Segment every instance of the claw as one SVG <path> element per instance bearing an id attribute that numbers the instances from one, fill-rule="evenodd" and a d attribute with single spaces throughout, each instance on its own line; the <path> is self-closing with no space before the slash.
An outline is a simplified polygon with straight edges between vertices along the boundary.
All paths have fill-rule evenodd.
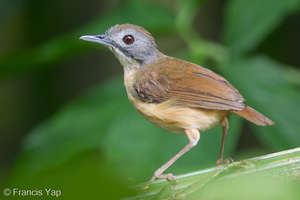
<path id="1" fill-rule="evenodd" d="M 170 181 L 175 181 L 176 179 L 171 173 L 167 174 L 156 174 L 156 172 L 150 180 L 151 181 L 153 181 L 157 179 L 166 179 Z"/>
<path id="2" fill-rule="evenodd" d="M 216 161 L 216 165 L 218 166 L 219 165 L 229 164 L 234 162 L 234 160 L 233 159 L 229 157 L 230 158 L 227 158 L 223 160 L 219 159 Z"/>

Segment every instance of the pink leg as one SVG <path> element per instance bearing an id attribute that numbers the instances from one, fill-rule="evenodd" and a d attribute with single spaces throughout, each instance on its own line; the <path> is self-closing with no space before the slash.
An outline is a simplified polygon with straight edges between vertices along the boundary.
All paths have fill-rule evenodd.
<path id="1" fill-rule="evenodd" d="M 174 176 L 171 173 L 167 174 L 161 174 L 169 167 L 179 158 L 185 153 L 191 149 L 192 147 L 196 146 L 200 138 L 200 134 L 198 130 L 196 129 L 186 129 L 185 132 L 189 139 L 189 143 L 179 152 L 172 158 L 166 163 L 158 169 L 155 172 L 153 176 L 150 181 L 154 181 L 156 179 L 163 179 L 165 178 L 169 180 L 175 180 Z"/>
<path id="2" fill-rule="evenodd" d="M 220 124 L 222 128 L 223 132 L 222 130 L 222 141 L 221 145 L 220 154 L 218 160 L 216 161 L 216 165 L 217 165 L 227 164 L 232 162 L 234 161 L 230 158 L 226 158 L 225 161 L 223 158 L 226 141 L 226 138 L 229 127 L 229 122 L 228 117 L 224 117 L 224 118 L 221 122 Z"/>

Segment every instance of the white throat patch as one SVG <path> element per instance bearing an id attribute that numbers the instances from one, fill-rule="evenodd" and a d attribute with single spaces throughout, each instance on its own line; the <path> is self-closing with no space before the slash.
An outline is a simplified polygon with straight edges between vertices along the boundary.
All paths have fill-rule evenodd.
<path id="1" fill-rule="evenodd" d="M 128 57 L 121 51 L 117 48 L 113 47 L 109 47 L 111 51 L 112 51 L 123 67 L 125 72 L 126 71 L 129 69 L 136 68 L 137 68 L 141 65 L 135 60 L 129 57 Z"/>

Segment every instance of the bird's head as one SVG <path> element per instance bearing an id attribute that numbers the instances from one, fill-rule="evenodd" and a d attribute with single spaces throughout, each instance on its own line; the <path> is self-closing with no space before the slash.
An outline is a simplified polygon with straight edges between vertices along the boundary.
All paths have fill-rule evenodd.
<path id="1" fill-rule="evenodd" d="M 105 34 L 97 35 L 87 35 L 80 37 L 80 39 L 88 41 L 102 44 L 106 46 L 113 52 L 125 69 L 128 68 L 136 68 L 144 66 L 165 56 L 157 50 L 157 46 L 154 39 L 150 33 L 145 29 L 139 26 L 130 24 L 122 24 L 120 25 L 116 25 L 108 29 Z"/>

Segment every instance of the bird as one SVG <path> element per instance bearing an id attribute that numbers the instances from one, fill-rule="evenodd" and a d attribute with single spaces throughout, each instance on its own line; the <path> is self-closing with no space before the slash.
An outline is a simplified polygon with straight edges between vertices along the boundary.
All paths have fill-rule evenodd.
<path id="1" fill-rule="evenodd" d="M 155 125 L 171 133 L 176 134 L 185 135 L 188 137 L 189 143 L 167 162 L 155 171 L 150 181 L 158 179 L 176 180 L 176 177 L 171 173 L 164 174 L 164 171 L 174 163 L 180 157 L 196 145 L 200 139 L 200 133 L 212 128 L 217 125 L 222 126 L 222 139 L 219 157 L 216 162 L 217 165 L 227 164 L 234 161 L 230 158 L 223 159 L 226 138 L 229 127 L 229 115 L 234 114 L 238 115 L 260 126 L 274 125 L 274 122 L 259 112 L 247 105 L 244 98 L 236 88 L 223 77 L 208 69 L 187 61 L 168 56 L 159 51 L 152 35 L 144 28 L 140 26 L 126 23 L 115 25 L 106 30 L 104 34 L 96 35 L 85 35 L 80 37 L 81 40 L 102 44 L 110 49 L 123 67 L 124 73 L 124 83 L 129 100 L 137 111 L 148 120 Z"/>

